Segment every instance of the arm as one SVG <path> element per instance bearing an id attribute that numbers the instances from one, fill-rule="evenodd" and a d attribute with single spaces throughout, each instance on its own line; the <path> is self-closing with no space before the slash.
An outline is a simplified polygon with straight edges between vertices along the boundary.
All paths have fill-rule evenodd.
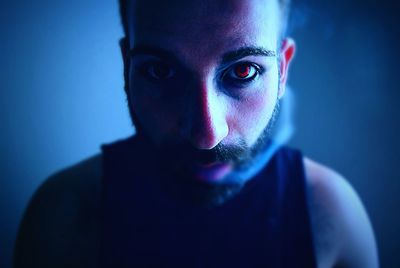
<path id="1" fill-rule="evenodd" d="M 311 218 L 318 263 L 318 267 L 353 267 L 374 268 L 378 267 L 378 257 L 376 244 L 371 224 L 367 214 L 359 197 L 349 183 L 340 175 L 329 169 L 306 158 L 304 162 L 309 188 Z"/>

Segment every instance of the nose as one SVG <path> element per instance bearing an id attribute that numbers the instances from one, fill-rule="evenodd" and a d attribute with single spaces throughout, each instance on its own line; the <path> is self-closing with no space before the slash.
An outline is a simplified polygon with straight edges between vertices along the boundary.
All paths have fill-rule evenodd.
<path id="1" fill-rule="evenodd" d="M 224 97 L 219 95 L 215 88 L 213 87 L 212 82 L 205 82 L 191 89 L 191 93 L 189 99 L 186 103 L 187 107 L 184 113 L 186 114 L 183 125 L 184 135 L 187 140 L 197 149 L 212 149 L 222 141 L 228 134 L 229 130 L 226 115 L 227 108 L 224 102 Z"/>

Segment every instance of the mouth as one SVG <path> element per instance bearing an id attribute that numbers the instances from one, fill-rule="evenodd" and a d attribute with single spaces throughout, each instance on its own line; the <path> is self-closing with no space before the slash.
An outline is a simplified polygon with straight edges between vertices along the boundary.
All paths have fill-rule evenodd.
<path id="1" fill-rule="evenodd" d="M 233 167 L 231 163 L 212 162 L 214 163 L 200 164 L 196 164 L 193 166 L 193 170 L 194 176 L 195 178 L 201 181 L 210 182 L 218 182 L 222 180 L 226 175 L 232 171 Z"/>

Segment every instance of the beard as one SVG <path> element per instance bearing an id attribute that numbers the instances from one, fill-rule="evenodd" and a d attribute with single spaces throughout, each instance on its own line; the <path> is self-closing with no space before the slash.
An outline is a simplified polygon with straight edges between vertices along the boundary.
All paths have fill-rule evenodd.
<path id="1" fill-rule="evenodd" d="M 158 170 L 159 177 L 155 178 L 170 197 L 180 203 L 197 206 L 214 206 L 221 205 L 239 193 L 250 178 L 241 177 L 240 174 L 247 171 L 259 161 L 257 157 L 267 150 L 271 142 L 272 131 L 277 118 L 279 114 L 279 100 L 277 100 L 274 110 L 268 123 L 256 141 L 253 146 L 248 146 L 243 140 L 239 140 L 236 145 L 227 145 L 219 144 L 213 148 L 208 150 L 201 150 L 194 148 L 188 143 L 177 142 L 166 140 L 159 145 L 155 145 L 144 132 L 139 120 L 133 110 L 129 107 L 132 119 L 136 130 L 136 134 L 146 140 L 147 152 L 145 153 L 152 155 Z M 231 163 L 235 170 L 217 183 L 209 183 L 197 180 L 193 178 L 192 167 L 194 163 L 202 164 L 212 163 L 214 162 Z"/>

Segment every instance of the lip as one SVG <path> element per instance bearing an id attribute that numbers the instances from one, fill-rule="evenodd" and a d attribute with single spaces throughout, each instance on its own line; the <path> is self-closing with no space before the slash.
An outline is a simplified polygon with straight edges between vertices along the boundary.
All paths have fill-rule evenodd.
<path id="1" fill-rule="evenodd" d="M 193 169 L 194 170 L 194 174 L 196 178 L 202 181 L 215 182 L 219 181 L 227 175 L 232 169 L 232 165 L 228 163 L 209 163 L 207 164 L 196 164 Z"/>

